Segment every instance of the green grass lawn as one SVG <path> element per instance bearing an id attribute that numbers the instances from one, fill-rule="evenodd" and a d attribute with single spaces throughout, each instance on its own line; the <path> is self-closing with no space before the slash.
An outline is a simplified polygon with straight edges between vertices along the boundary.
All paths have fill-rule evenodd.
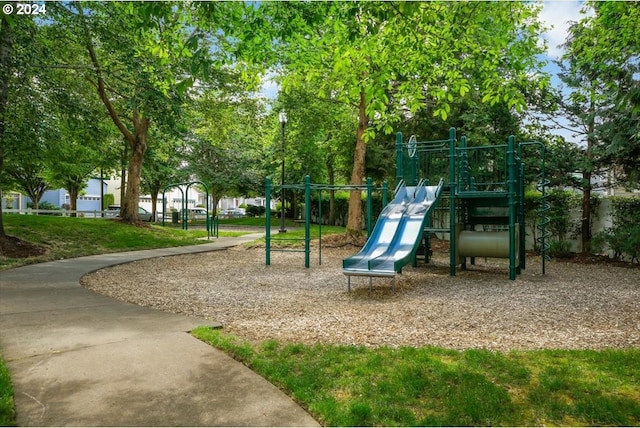
<path id="1" fill-rule="evenodd" d="M 202 244 L 207 235 L 206 230 L 197 228 L 186 230 L 164 227 L 156 225 L 132 226 L 114 220 L 24 215 L 4 215 L 3 218 L 6 234 L 46 247 L 48 251 L 45 255 L 23 259 L 15 259 L 0 257 L 0 270 L 16 267 L 21 265 L 88 255 L 108 253 L 112 252 Z M 221 231 L 219 236 L 238 236 L 247 232 L 229 232 Z"/>
<path id="2" fill-rule="evenodd" d="M 13 391 L 8 371 L 4 361 L 0 357 L 0 426 L 15 426 L 15 415 L 13 397 Z"/>
<path id="3" fill-rule="evenodd" d="M 628 426 L 640 424 L 640 350 L 576 351 L 537 351 L 500 353 L 483 350 L 457 351 L 431 347 L 423 348 L 368 348 L 356 346 L 306 345 L 281 345 L 273 340 L 254 346 L 216 330 L 201 328 L 191 333 L 238 359 L 288 393 L 325 426 L 532 426 L 551 425 L 594 426 L 599 425 Z"/>

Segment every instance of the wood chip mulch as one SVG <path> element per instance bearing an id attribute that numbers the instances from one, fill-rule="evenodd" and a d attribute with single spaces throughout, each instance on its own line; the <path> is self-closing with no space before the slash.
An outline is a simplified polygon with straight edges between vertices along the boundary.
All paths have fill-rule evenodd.
<path id="1" fill-rule="evenodd" d="M 275 252 L 271 253 L 271 266 L 265 266 L 265 248 L 238 248 L 201 254 L 150 259 L 99 271 L 85 276 L 82 281 L 86 287 L 121 300 L 166 311 L 205 318 L 223 323 L 224 330 L 253 342 L 275 339 L 281 342 L 348 344 L 370 346 L 437 346 L 456 349 L 483 348 L 492 350 L 575 349 L 627 348 L 640 346 L 640 269 L 604 264 L 584 264 L 547 261 L 547 275 L 541 275 L 540 257 L 528 257 L 526 270 L 514 282 L 508 279 L 507 260 L 478 258 L 475 265 L 450 277 L 446 253 L 437 253 L 432 264 L 406 267 L 396 278 L 396 293 L 392 292 L 390 279 L 375 278 L 371 294 L 368 278 L 352 277 L 352 292 L 347 292 L 347 279 L 341 272 L 342 260 L 358 251 L 357 247 L 334 243 L 334 248 L 322 248 L 322 265 L 318 264 L 318 248 L 311 252 L 311 267 L 305 270 L 303 253 Z"/>

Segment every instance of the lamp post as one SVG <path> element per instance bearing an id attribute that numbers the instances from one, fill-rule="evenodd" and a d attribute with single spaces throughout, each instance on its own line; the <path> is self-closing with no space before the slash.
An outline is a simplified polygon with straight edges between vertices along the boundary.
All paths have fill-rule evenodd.
<path id="1" fill-rule="evenodd" d="M 285 188 L 284 190 L 285 179 L 285 128 L 287 120 L 286 112 L 283 109 L 279 114 L 279 121 L 281 125 L 282 133 L 282 152 L 281 175 L 281 185 L 283 186 L 281 190 L 281 205 L 280 228 L 279 233 L 286 233 L 285 224 Z"/>

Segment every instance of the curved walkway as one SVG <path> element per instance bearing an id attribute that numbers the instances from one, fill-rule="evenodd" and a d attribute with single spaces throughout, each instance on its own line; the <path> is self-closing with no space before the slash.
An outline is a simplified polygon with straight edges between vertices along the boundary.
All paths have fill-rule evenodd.
<path id="1" fill-rule="evenodd" d="M 188 334 L 195 326 L 216 324 L 206 320 L 171 314 L 117 301 L 84 289 L 79 283 L 81 276 L 88 272 L 113 265 L 146 258 L 209 251 L 226 248 L 256 239 L 256 234 L 237 238 L 220 238 L 211 243 L 186 247 L 109 254 L 37 264 L 0 272 L 0 350 L 9 368 L 14 389 L 18 426 L 318 426 L 317 422 L 277 388 L 241 364 Z"/>

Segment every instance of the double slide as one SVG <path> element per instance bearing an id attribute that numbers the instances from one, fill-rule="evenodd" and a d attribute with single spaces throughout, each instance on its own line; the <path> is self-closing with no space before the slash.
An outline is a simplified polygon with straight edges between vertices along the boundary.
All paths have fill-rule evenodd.
<path id="1" fill-rule="evenodd" d="M 348 276 L 387 276 L 392 277 L 410 262 L 419 244 L 426 221 L 439 198 L 443 184 L 442 179 L 437 186 L 425 186 L 422 182 L 415 186 L 406 186 L 402 184 L 397 187 L 393 201 L 384 208 L 379 217 L 372 233 L 361 251 L 353 256 L 343 260 L 343 273 Z"/>

